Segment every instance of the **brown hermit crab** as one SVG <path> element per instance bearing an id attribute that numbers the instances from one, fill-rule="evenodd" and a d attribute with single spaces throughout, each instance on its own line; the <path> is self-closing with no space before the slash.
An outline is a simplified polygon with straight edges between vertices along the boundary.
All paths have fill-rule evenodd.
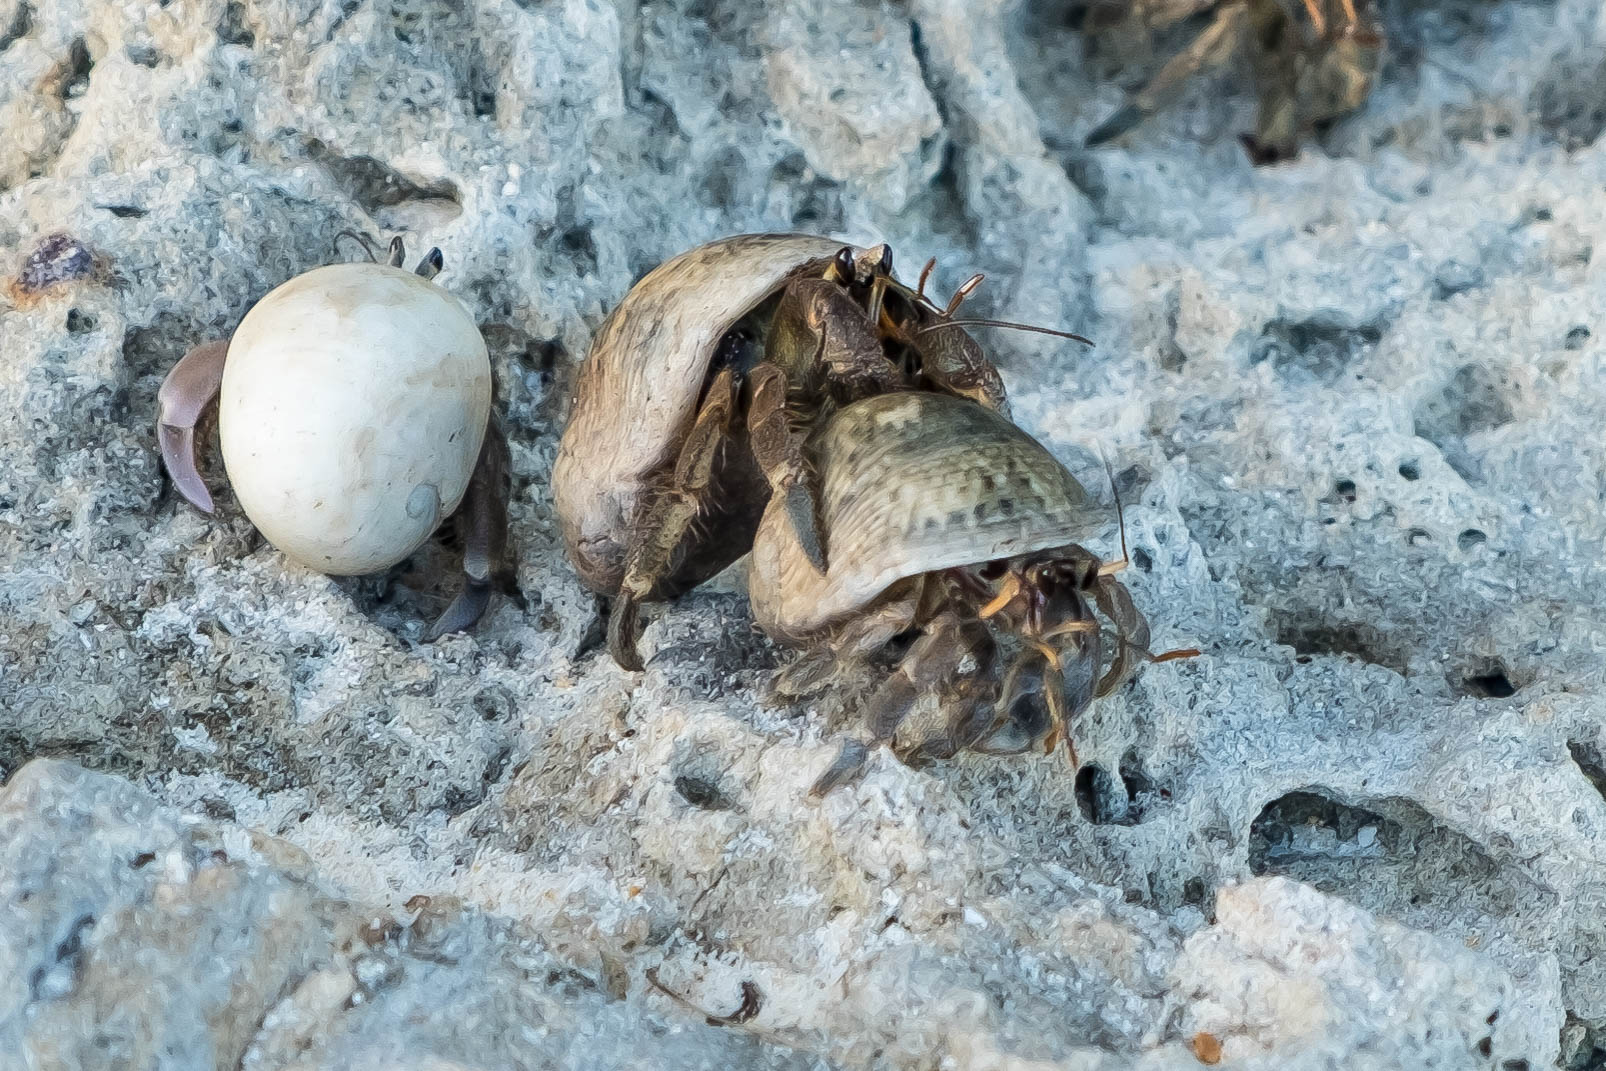
<path id="1" fill-rule="evenodd" d="M 385 262 L 333 264 L 306 272 L 278 286 L 249 310 L 229 339 L 197 345 L 171 369 L 158 394 L 158 437 L 163 461 L 178 491 L 197 508 L 211 513 L 213 500 L 196 467 L 196 426 L 205 409 L 217 398 L 222 456 L 232 489 L 247 517 L 287 558 L 332 575 L 360 575 L 386 570 L 409 557 L 448 516 L 456 516 L 464 548 L 464 588 L 427 634 L 429 639 L 473 625 L 486 607 L 493 583 L 504 578 L 508 448 L 492 416 L 492 376 L 486 346 L 465 305 L 431 281 L 444 264 L 439 249 L 431 249 L 412 273 L 403 269 L 404 246 L 396 237 Z"/>
<path id="2" fill-rule="evenodd" d="M 968 281 L 945 308 L 924 295 L 893 277 L 890 250 L 884 245 L 861 250 L 827 238 L 794 234 L 748 234 L 714 241 L 666 261 L 636 284 L 600 327 L 579 376 L 574 403 L 553 470 L 553 492 L 568 554 L 586 585 L 615 597 L 608 628 L 610 653 L 623 668 L 640 669 L 635 622 L 641 601 L 671 597 L 708 579 L 746 553 L 770 495 L 809 567 L 824 570 L 829 550 L 819 532 L 812 476 L 802 450 L 803 434 L 839 406 L 863 397 L 914 388 L 947 392 L 997 409 L 1005 405 L 1003 381 L 963 326 L 981 321 L 955 319 L 952 312 L 981 279 Z"/>
<path id="3" fill-rule="evenodd" d="M 892 742 L 904 758 L 947 757 L 962 749 L 1017 750 L 1042 742 L 1051 751 L 1061 739 L 1074 766 L 1071 723 L 1091 702 L 1127 681 L 1140 662 L 1182 657 L 1193 651 L 1150 655 L 1148 624 L 1116 577 L 1127 557 L 1106 562 L 1080 544 L 1097 532 L 1100 518 L 1079 482 L 1045 448 L 998 413 L 964 399 L 921 391 L 863 399 L 838 411 L 809 438 L 806 455 L 818 474 L 821 530 L 833 549 L 828 570 L 816 571 L 776 502 L 769 504 L 754 540 L 748 589 L 757 623 L 771 638 L 805 652 L 778 675 L 774 686 L 781 696 L 805 695 L 854 663 L 864 664 L 897 639 L 914 637 L 900 661 L 863 704 L 867 740 L 849 745 L 813 789 L 821 794 L 857 770 L 870 745 Z M 929 708 L 938 728 L 920 739 L 898 741 L 898 729 L 919 704 Z M 1017 648 L 1000 682 L 994 673 L 1001 637 Z M 1106 666 L 1104 629 L 1093 608 L 1105 616 L 1115 646 Z"/>
<path id="4" fill-rule="evenodd" d="M 1122 135 L 1178 99 L 1189 80 L 1200 71 L 1223 64 L 1247 46 L 1251 72 L 1260 102 L 1255 132 L 1240 137 L 1252 161 L 1261 165 L 1294 157 L 1302 139 L 1363 106 L 1380 67 L 1384 40 L 1381 25 L 1370 10 L 1370 0 L 1215 0 L 1132 4 L 1129 0 L 1110 0 L 1094 5 L 1087 16 L 1095 26 L 1113 15 L 1143 21 L 1155 30 L 1194 13 L 1206 13 L 1209 21 L 1188 45 L 1128 99 L 1127 103 L 1086 138 L 1091 148 Z"/>

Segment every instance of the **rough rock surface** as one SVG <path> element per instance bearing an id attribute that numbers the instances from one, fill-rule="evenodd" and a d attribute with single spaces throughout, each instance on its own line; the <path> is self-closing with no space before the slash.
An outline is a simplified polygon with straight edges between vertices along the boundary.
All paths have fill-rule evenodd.
<path id="1" fill-rule="evenodd" d="M 1240 63 L 1114 145 L 1086 153 L 1080 141 L 1190 29 L 1183 23 L 1141 40 L 1095 33 L 1082 5 L 1036 0 L 757 4 L 727 0 L 195 0 L 181 4 L 0 0 L 0 778 L 0 1052 L 27 1051 L 33 1066 L 415 1067 L 616 1066 L 652 1054 L 660 1066 L 1115 1067 L 1248 1067 L 1592 1067 L 1606 1060 L 1606 570 L 1603 303 L 1606 17 L 1591 0 L 1382 0 L 1392 49 L 1369 106 L 1283 166 L 1252 169 L 1236 142 L 1255 106 Z M 1149 667 L 1079 725 L 1080 774 L 1053 758 L 968 758 L 915 771 L 877 755 L 862 783 L 811 805 L 802 792 L 836 750 L 819 710 L 759 702 L 778 653 L 752 632 L 736 575 L 660 612 L 644 638 L 648 671 L 624 675 L 600 652 L 598 607 L 563 562 L 546 483 L 575 367 L 606 310 L 655 262 L 718 234 L 792 228 L 893 243 L 904 273 L 936 255 L 938 292 L 985 271 L 976 311 L 1083 331 L 1099 341 L 1090 352 L 1024 334 L 989 333 L 1020 420 L 1097 488 L 1107 455 L 1122 487 L 1135 566 L 1125 576 L 1161 647 L 1200 645 L 1204 658 Z M 445 250 L 445 284 L 470 304 L 491 346 L 512 443 L 521 607 L 503 600 L 474 636 L 417 642 L 450 593 L 452 554 L 434 546 L 393 577 L 335 581 L 289 565 L 256 535 L 222 487 L 214 518 L 179 504 L 160 473 L 151 421 L 160 377 L 194 340 L 223 336 L 272 285 L 330 259 L 345 228 Z M 753 993 L 760 1007 L 746 1022 L 710 1027 Z"/>

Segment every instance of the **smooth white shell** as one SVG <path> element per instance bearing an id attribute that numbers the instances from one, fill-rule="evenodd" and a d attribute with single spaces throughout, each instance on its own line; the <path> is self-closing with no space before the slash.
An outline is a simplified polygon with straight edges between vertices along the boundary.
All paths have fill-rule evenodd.
<path id="1" fill-rule="evenodd" d="M 250 521 L 286 556 L 327 574 L 356 575 L 383 570 L 410 555 L 457 506 L 472 474 L 485 432 L 491 403 L 491 374 L 486 346 L 471 316 L 455 297 L 414 273 L 378 264 L 341 264 L 311 270 L 274 289 L 250 310 L 230 340 L 220 394 L 220 438 L 229 481 Z"/>

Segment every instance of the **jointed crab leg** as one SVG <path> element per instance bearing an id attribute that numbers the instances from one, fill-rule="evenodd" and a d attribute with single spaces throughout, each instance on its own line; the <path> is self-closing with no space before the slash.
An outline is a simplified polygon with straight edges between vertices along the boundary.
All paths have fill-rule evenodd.
<path id="1" fill-rule="evenodd" d="M 480 454 L 455 520 L 462 536 L 463 552 L 463 589 L 427 633 L 423 640 L 430 643 L 446 634 L 470 629 L 483 615 L 499 576 L 510 571 L 506 561 L 508 538 L 507 494 L 511 461 L 508 445 L 494 413 L 488 425 Z"/>
<path id="2" fill-rule="evenodd" d="M 1197 71 L 1223 63 L 1231 54 L 1239 35 L 1239 24 L 1247 17 L 1248 9 L 1243 0 L 1231 0 L 1221 6 L 1213 20 L 1184 51 L 1173 58 L 1117 112 L 1088 135 L 1085 144 L 1089 149 L 1120 136 L 1176 100 L 1180 96 L 1190 77 Z"/>
<path id="3" fill-rule="evenodd" d="M 206 484 L 198 473 L 194 438 L 196 425 L 202 412 L 216 397 L 220 388 L 228 346 L 227 341 L 215 341 L 192 348 L 171 370 L 158 392 L 158 436 L 161 456 L 175 486 L 183 497 L 205 513 L 213 512 L 214 504 Z"/>

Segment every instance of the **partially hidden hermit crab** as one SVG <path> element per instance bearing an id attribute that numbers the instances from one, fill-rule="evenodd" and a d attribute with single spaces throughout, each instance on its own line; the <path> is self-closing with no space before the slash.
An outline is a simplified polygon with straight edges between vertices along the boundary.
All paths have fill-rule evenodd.
<path id="1" fill-rule="evenodd" d="M 827 238 L 794 234 L 751 234 L 714 241 L 666 261 L 636 284 L 600 327 L 579 376 L 574 403 L 553 470 L 553 493 L 569 557 L 587 586 L 615 597 L 608 628 L 609 650 L 622 668 L 641 669 L 636 622 L 640 602 L 672 597 L 708 579 L 746 553 L 772 490 L 778 513 L 810 568 L 824 569 L 829 549 L 819 535 L 812 476 L 802 453 L 802 435 L 841 405 L 866 396 L 919 387 L 965 397 L 997 409 L 1005 405 L 1001 378 L 963 326 L 990 321 L 956 320 L 952 312 L 981 278 L 966 283 L 945 308 L 915 290 L 895 281 L 887 246 L 859 250 Z"/>
<path id="2" fill-rule="evenodd" d="M 1371 0 L 1217 0 L 1205 3 L 1130 4 L 1130 0 L 1109 0 L 1088 12 L 1096 20 L 1101 9 L 1115 9 L 1128 16 L 1163 22 L 1203 9 L 1210 19 L 1194 39 L 1085 140 L 1089 148 L 1114 139 L 1177 100 L 1191 77 L 1200 71 L 1224 64 L 1246 46 L 1250 50 L 1249 65 L 1260 102 L 1255 133 L 1240 135 L 1251 160 L 1257 164 L 1273 163 L 1296 155 L 1300 141 L 1363 106 L 1380 67 L 1384 41 L 1381 25 L 1370 10 Z"/>
<path id="3" fill-rule="evenodd" d="M 865 739 L 852 742 L 814 787 L 817 795 L 855 773 L 871 746 L 890 742 L 905 759 L 950 756 L 962 749 L 1006 751 L 1062 741 L 1074 766 L 1071 724 L 1092 702 L 1127 681 L 1140 662 L 1187 656 L 1197 652 L 1148 653 L 1149 627 L 1116 577 L 1127 558 L 1105 562 L 1081 544 L 1096 533 L 1101 519 L 1082 487 L 1054 455 L 998 413 L 963 399 L 922 391 L 868 398 L 841 409 L 808 440 L 807 455 L 819 476 L 821 530 L 833 550 L 828 570 L 815 570 L 777 503 L 770 503 L 756 535 L 749 570 L 749 591 L 756 621 L 770 638 L 805 651 L 775 679 L 780 696 L 803 696 L 856 664 L 864 665 L 898 639 L 914 638 L 896 666 L 863 704 Z M 936 731 L 901 740 L 899 728 L 920 707 Z M 1000 681 L 996 671 L 1001 638 L 1017 649 Z M 1114 648 L 1106 666 L 1104 633 L 1093 606 L 1107 618 Z"/>
<path id="4" fill-rule="evenodd" d="M 508 449 L 492 414 L 492 375 L 485 343 L 464 304 L 431 281 L 443 266 L 441 252 L 433 248 L 412 273 L 403 269 L 404 245 L 393 239 L 386 263 L 337 263 L 300 274 L 273 290 L 250 309 L 229 339 L 198 345 L 172 368 L 158 394 L 158 435 L 162 458 L 180 494 L 202 511 L 212 512 L 213 500 L 196 467 L 196 424 L 215 397 L 222 457 L 231 487 L 247 517 L 286 558 L 331 575 L 362 575 L 386 570 L 408 558 L 448 516 L 455 515 L 464 548 L 464 588 L 427 634 L 431 638 L 475 624 L 506 569 Z"/>

